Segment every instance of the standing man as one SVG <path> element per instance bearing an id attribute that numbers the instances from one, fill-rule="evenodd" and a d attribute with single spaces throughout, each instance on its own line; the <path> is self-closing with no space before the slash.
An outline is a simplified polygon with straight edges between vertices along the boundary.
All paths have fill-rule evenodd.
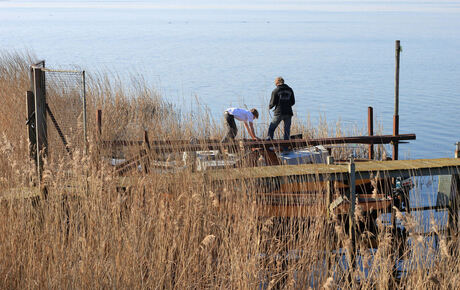
<path id="1" fill-rule="evenodd" d="M 253 120 L 258 118 L 259 115 L 257 110 L 254 108 L 249 111 L 244 109 L 236 108 L 228 108 L 224 113 L 224 117 L 227 129 L 227 132 L 225 136 L 221 141 L 224 142 L 233 141 L 238 131 L 235 121 L 235 119 L 242 121 L 252 139 L 257 140 L 260 139 L 256 137 L 253 125 Z"/>
<path id="2" fill-rule="evenodd" d="M 293 114 L 292 107 L 295 103 L 295 99 L 293 90 L 289 86 L 284 83 L 284 79 L 281 77 L 277 77 L 275 80 L 275 84 L 277 87 L 273 90 L 269 106 L 269 109 L 275 108 L 274 111 L 274 116 L 270 124 L 268 132 L 269 139 L 273 139 L 275 130 L 278 126 L 282 120 L 284 124 L 284 140 L 289 140 L 290 134 L 291 121 Z"/>

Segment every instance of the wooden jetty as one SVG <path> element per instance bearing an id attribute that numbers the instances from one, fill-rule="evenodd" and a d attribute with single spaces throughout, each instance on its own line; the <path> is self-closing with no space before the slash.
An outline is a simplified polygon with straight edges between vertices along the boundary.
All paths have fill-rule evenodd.
<path id="1" fill-rule="evenodd" d="M 395 178 L 407 178 L 419 176 L 449 175 L 458 177 L 460 173 L 460 158 L 443 158 L 439 159 L 371 161 L 329 164 L 308 164 L 285 166 L 272 166 L 248 168 L 239 168 L 209 171 L 203 173 L 208 184 L 223 185 L 253 184 L 265 192 L 256 194 L 272 200 L 282 200 L 278 205 L 261 205 L 258 209 L 260 215 L 267 216 L 272 215 L 276 216 L 295 217 L 310 216 L 312 212 L 305 208 L 313 205 L 312 200 L 316 200 L 317 209 L 319 200 L 323 200 L 325 204 L 324 210 L 319 210 L 320 214 L 337 206 L 343 199 L 332 200 L 332 192 L 328 192 L 326 196 L 317 193 L 322 189 L 329 188 L 328 183 L 333 182 L 339 183 L 339 187 L 346 188 L 348 203 L 343 205 L 338 213 L 352 215 L 354 211 L 354 205 L 359 204 L 364 211 L 379 210 L 390 210 L 393 203 L 392 198 L 373 197 L 369 194 L 356 194 L 356 190 L 359 186 L 368 183 L 370 179 L 375 178 L 385 179 L 386 183 Z M 412 210 L 440 209 L 448 209 L 449 205 L 426 208 L 412 208 Z M 274 184 L 281 184 L 286 185 L 277 187 L 274 191 Z M 460 188 L 457 183 L 457 192 L 455 196 L 459 194 Z M 287 202 L 293 199 L 297 202 Z"/>
<path id="2" fill-rule="evenodd" d="M 209 171 L 205 173 L 206 178 L 213 181 L 222 180 L 243 180 L 260 178 L 283 177 L 298 177 L 302 176 L 311 179 L 320 180 L 335 180 L 340 181 L 349 179 L 349 164 L 301 164 L 303 165 L 282 166 L 273 166 L 249 168 L 238 168 L 213 171 Z M 355 169 L 356 179 L 368 179 L 378 175 L 388 177 L 411 177 L 415 176 L 459 174 L 460 170 L 460 158 L 442 158 L 440 159 L 393 160 L 385 161 L 368 161 L 355 163 Z"/>

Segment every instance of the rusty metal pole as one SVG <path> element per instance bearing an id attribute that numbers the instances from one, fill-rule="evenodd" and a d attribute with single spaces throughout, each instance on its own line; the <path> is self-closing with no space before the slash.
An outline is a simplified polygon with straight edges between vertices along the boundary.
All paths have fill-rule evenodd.
<path id="1" fill-rule="evenodd" d="M 374 132 L 373 120 L 373 107 L 369 106 L 368 109 L 368 134 L 369 136 L 373 136 Z M 369 144 L 369 159 L 372 160 L 374 159 L 374 146 L 373 144 Z"/>
<path id="2" fill-rule="evenodd" d="M 399 77 L 400 59 L 400 55 L 401 49 L 400 44 L 400 40 L 396 40 L 395 47 L 395 59 L 396 63 L 395 68 L 395 110 L 393 118 L 393 135 L 399 135 Z M 394 140 L 393 145 L 393 155 L 392 153 L 393 160 L 398 160 L 398 142 Z"/>

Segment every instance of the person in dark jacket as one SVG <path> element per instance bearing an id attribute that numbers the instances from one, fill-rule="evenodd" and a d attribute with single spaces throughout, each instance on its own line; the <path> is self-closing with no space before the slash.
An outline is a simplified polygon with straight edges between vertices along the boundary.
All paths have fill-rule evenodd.
<path id="1" fill-rule="evenodd" d="M 269 139 L 273 139 L 275 130 L 278 126 L 282 120 L 284 124 L 284 140 L 289 140 L 290 136 L 291 118 L 292 120 L 293 112 L 292 107 L 295 103 L 295 99 L 293 90 L 289 86 L 284 83 L 284 79 L 281 77 L 277 77 L 275 80 L 275 85 L 277 86 L 272 92 L 269 108 L 270 110 L 274 108 L 274 116 L 271 122 L 269 127 L 268 134 Z"/>

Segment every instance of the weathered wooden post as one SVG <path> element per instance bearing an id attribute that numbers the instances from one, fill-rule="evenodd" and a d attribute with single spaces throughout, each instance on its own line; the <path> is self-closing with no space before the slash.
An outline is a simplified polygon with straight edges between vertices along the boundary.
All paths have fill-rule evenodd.
<path id="1" fill-rule="evenodd" d="M 147 156 L 144 163 L 144 169 L 145 173 L 149 173 L 150 162 L 149 157 L 151 150 L 150 142 L 149 139 L 148 132 L 146 129 L 144 132 L 144 145 Z M 140 156 L 142 156 L 141 154 Z"/>
<path id="2" fill-rule="evenodd" d="M 326 183 L 326 192 L 327 190 L 326 197 L 327 217 L 329 220 L 331 216 L 330 207 L 332 201 L 333 195 L 334 186 L 333 181 L 332 182 L 329 174 L 326 178 L 327 178 Z M 328 156 L 327 159 L 327 164 L 330 165 L 334 164 L 334 159 L 332 156 Z"/>
<path id="3" fill-rule="evenodd" d="M 29 146 L 28 145 L 29 150 L 29 154 L 30 158 L 34 160 L 36 163 L 37 159 L 36 152 L 37 144 L 36 146 L 35 117 L 35 104 L 34 95 L 32 91 L 27 91 L 26 94 L 26 107 L 27 119 L 26 123 L 28 132 Z"/>
<path id="4" fill-rule="evenodd" d="M 98 141 L 101 141 L 102 139 L 102 111 L 103 110 L 99 109 L 97 111 L 96 121 L 97 119 L 97 127 Z"/>
<path id="5" fill-rule="evenodd" d="M 368 132 L 369 136 L 373 136 L 374 132 L 373 123 L 373 107 L 369 106 L 368 109 Z M 373 144 L 369 144 L 369 159 L 372 160 L 374 159 L 374 146 Z"/>
<path id="6" fill-rule="evenodd" d="M 332 215 L 330 206 L 333 198 L 334 183 L 331 179 L 330 175 L 327 175 L 326 180 L 326 204 L 327 220 L 328 230 L 329 228 L 331 217 Z M 334 240 L 335 239 L 328 239 L 326 242 L 326 261 L 327 265 L 326 265 L 328 273 L 327 274 L 329 277 L 331 268 L 332 263 L 331 258 L 331 254 L 333 249 L 332 244 Z M 327 164 L 330 165 L 334 164 L 334 159 L 332 156 L 328 156 L 327 159 Z"/>
<path id="7" fill-rule="evenodd" d="M 146 149 L 150 150 L 151 148 L 148 135 L 148 131 L 146 130 L 144 130 L 144 143 L 146 147 Z"/>
<path id="8" fill-rule="evenodd" d="M 396 40 L 395 47 L 395 56 L 396 60 L 395 73 L 395 110 L 393 120 L 393 135 L 399 135 L 399 78 L 400 56 L 401 49 L 400 44 L 400 40 Z M 394 141 L 393 144 L 393 155 L 392 153 L 393 160 L 398 160 L 398 141 Z"/>
<path id="9" fill-rule="evenodd" d="M 451 197 L 449 201 L 449 205 L 448 210 L 449 214 L 448 225 L 449 237 L 453 237 L 458 235 L 459 208 L 460 196 L 460 172 L 456 171 L 458 172 L 454 172 L 452 176 L 451 193 Z M 455 158 L 460 158 L 460 142 L 456 142 Z"/>
<path id="10" fill-rule="evenodd" d="M 39 179 L 39 183 L 41 183 L 41 180 L 43 168 L 43 164 L 48 154 L 47 126 L 46 99 L 45 90 L 44 73 L 42 69 L 37 67 L 33 67 L 34 85 L 35 109 L 36 138 L 37 142 L 37 167 Z"/>
<path id="11" fill-rule="evenodd" d="M 354 267 L 355 262 L 356 240 L 356 232 L 355 217 L 356 195 L 356 180 L 355 165 L 353 156 L 350 156 L 350 162 L 348 167 L 349 177 L 350 197 L 349 220 L 349 235 L 351 239 L 352 249 L 350 250 L 351 264 L 350 266 Z"/>

